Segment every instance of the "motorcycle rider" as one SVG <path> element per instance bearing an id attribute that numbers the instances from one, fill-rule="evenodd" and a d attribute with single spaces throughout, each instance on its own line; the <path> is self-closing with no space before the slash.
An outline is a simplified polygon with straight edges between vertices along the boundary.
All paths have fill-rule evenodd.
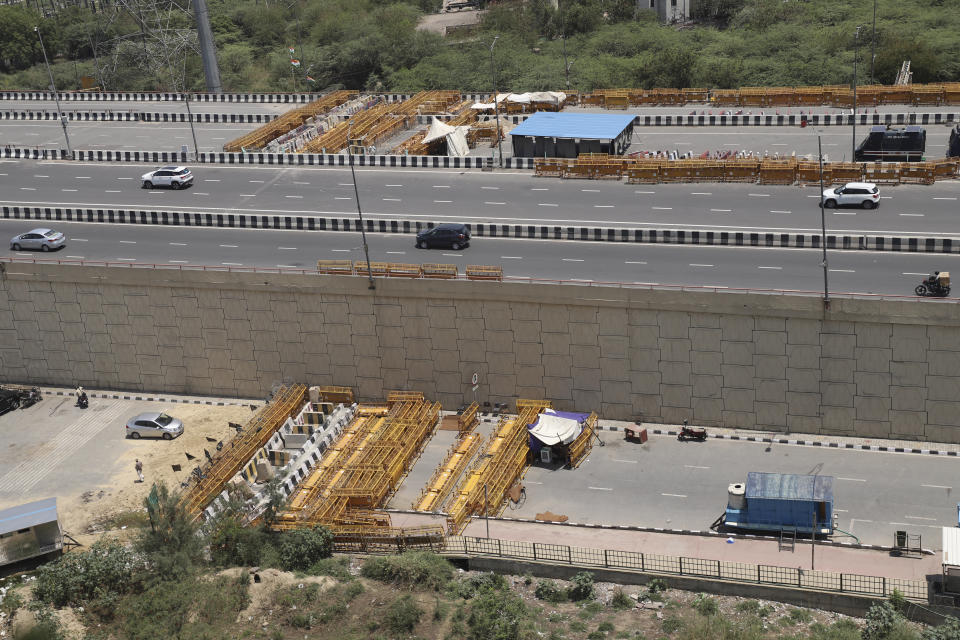
<path id="1" fill-rule="evenodd" d="M 930 288 L 939 286 L 939 277 L 940 271 L 935 271 L 925 282 Z"/>

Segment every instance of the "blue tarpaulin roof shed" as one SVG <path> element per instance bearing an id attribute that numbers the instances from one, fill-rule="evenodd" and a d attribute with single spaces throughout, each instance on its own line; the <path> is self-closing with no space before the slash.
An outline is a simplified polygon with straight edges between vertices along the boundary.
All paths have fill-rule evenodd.
<path id="1" fill-rule="evenodd" d="M 574 139 L 590 139 L 611 140 L 616 138 L 635 121 L 633 115 L 582 113 L 546 112 L 536 112 L 510 132 L 512 136 L 529 136 Z"/>
<path id="2" fill-rule="evenodd" d="M 751 498 L 770 498 L 784 500 L 831 502 L 833 498 L 833 477 L 829 476 L 749 472 L 745 492 L 748 504 Z"/>

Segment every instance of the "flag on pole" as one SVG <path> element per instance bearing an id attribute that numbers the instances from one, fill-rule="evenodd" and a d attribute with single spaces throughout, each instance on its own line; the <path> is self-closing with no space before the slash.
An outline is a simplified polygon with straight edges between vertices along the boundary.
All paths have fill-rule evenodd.
<path id="1" fill-rule="evenodd" d="M 295 50 L 293 47 L 289 47 L 288 50 L 291 56 L 292 56 L 295 54 Z"/>
<path id="2" fill-rule="evenodd" d="M 291 59 L 291 64 L 295 67 L 300 67 L 300 61 L 297 59 Z"/>

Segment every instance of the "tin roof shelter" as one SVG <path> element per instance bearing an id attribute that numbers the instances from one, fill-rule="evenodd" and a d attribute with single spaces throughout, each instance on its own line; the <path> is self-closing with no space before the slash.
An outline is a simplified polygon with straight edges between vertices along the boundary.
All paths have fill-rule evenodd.
<path id="1" fill-rule="evenodd" d="M 47 498 L 0 511 L 0 566 L 39 556 L 62 551 L 62 536 L 57 515 L 56 498 Z"/>
<path id="2" fill-rule="evenodd" d="M 942 550 L 943 592 L 954 595 L 960 594 L 960 527 L 942 527 Z M 960 510 L 960 504 L 957 509 Z"/>
<path id="3" fill-rule="evenodd" d="M 632 139 L 634 115 L 625 114 L 574 113 L 558 112 L 536 112 L 510 132 L 514 157 L 576 157 L 583 153 L 606 153 L 616 155 L 624 154 Z"/>

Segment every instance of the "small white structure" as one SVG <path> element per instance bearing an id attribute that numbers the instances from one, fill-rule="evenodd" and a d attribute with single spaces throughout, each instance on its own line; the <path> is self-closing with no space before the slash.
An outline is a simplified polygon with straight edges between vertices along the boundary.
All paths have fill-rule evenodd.
<path id="1" fill-rule="evenodd" d="M 63 541 L 57 514 L 56 497 L 37 501 L 13 507 L 0 511 L 0 566 L 44 555 L 62 552 Z"/>
<path id="2" fill-rule="evenodd" d="M 942 550 L 943 592 L 950 594 L 960 594 L 960 527 L 942 527 Z"/>

